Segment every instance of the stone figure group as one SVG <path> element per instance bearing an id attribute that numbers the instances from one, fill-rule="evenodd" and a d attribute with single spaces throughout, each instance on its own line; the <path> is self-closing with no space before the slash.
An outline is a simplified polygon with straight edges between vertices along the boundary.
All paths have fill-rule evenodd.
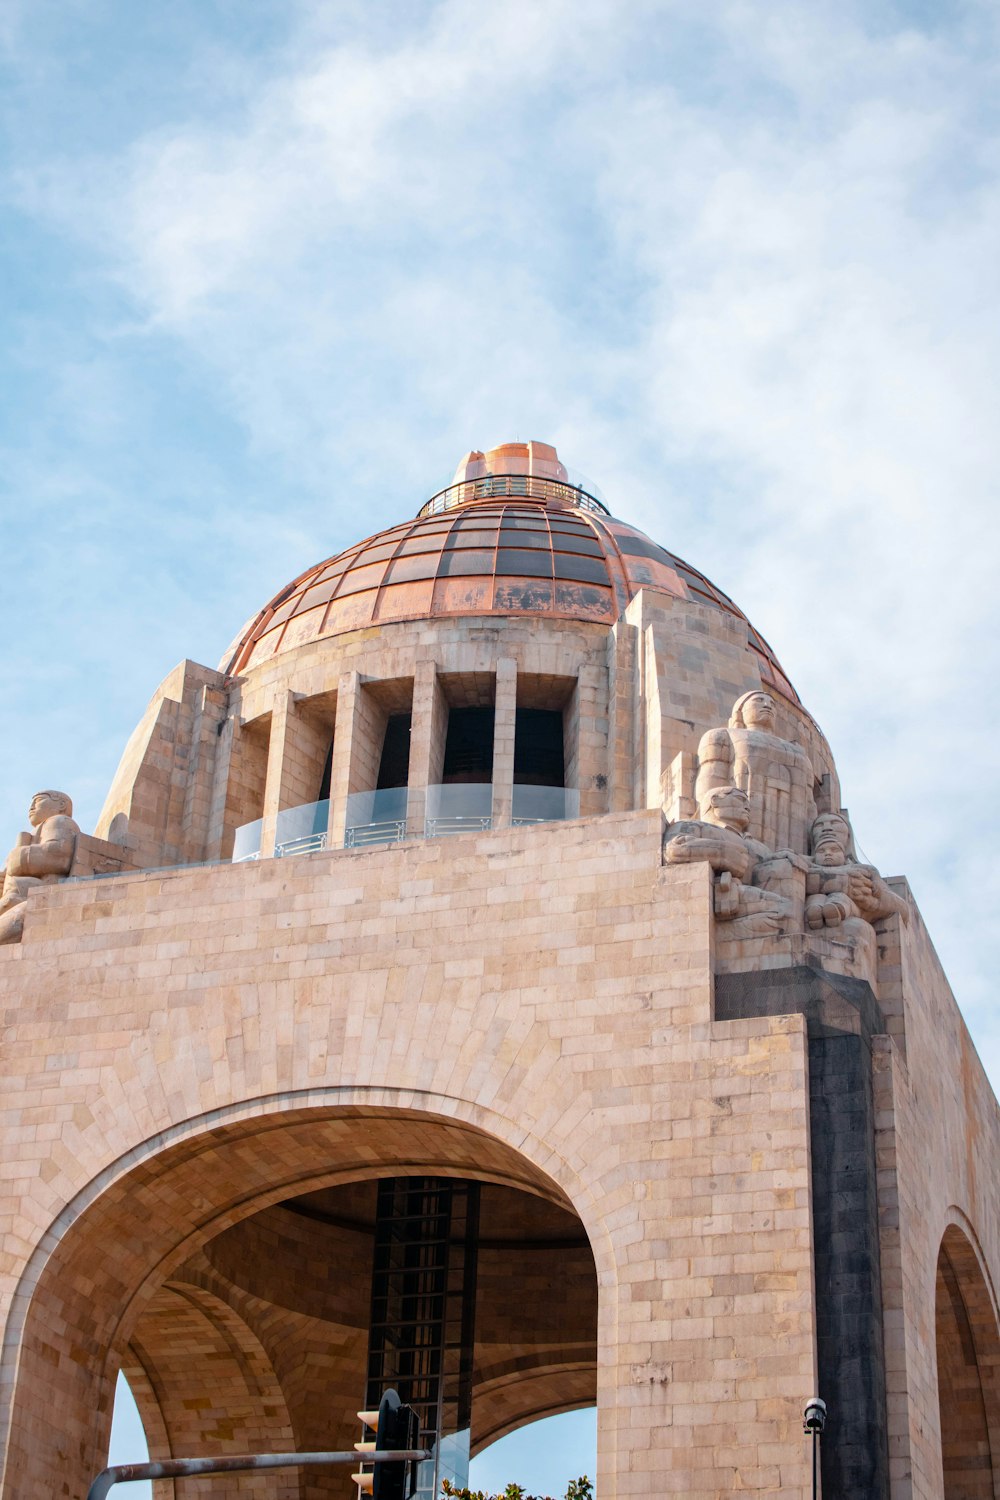
<path id="1" fill-rule="evenodd" d="M 0 945 L 18 942 L 22 935 L 27 898 L 32 889 L 43 883 L 50 883 L 66 878 L 71 872 L 80 830 L 72 816 L 72 802 L 68 795 L 57 791 L 48 790 L 36 793 L 31 802 L 28 815 L 32 831 L 20 833 L 7 859 L 0 900 Z"/>
<path id="2" fill-rule="evenodd" d="M 842 936 L 869 940 L 871 924 L 896 912 L 907 921 L 907 907 L 872 866 L 857 861 L 850 825 L 845 812 L 816 812 L 813 769 L 804 748 L 776 733 L 776 704 L 768 693 L 756 689 L 736 701 L 727 726 L 708 731 L 700 740 L 695 788 L 698 817 L 668 823 L 664 855 L 668 863 L 706 861 L 714 872 L 714 913 L 733 938 L 756 938 L 806 930 L 839 929 Z"/>

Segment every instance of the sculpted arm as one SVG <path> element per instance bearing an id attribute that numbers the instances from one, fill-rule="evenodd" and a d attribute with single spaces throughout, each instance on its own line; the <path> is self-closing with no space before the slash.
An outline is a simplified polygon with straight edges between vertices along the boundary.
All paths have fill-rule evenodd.
<path id="1" fill-rule="evenodd" d="M 857 866 L 851 873 L 852 877 L 848 889 L 851 897 L 864 917 L 871 922 L 897 913 L 904 923 L 908 922 L 909 913 L 905 902 L 891 890 L 875 868 L 871 866 Z"/>
<path id="2" fill-rule="evenodd" d="M 21 843 L 11 851 L 7 863 L 7 873 L 14 877 L 21 876 L 43 877 L 47 875 L 65 876 L 69 874 L 74 856 L 78 827 L 71 817 L 58 815 L 47 820 L 40 830 L 37 842 Z"/>
<path id="3" fill-rule="evenodd" d="M 721 728 L 709 731 L 702 737 L 698 751 L 698 770 L 695 793 L 700 806 L 705 795 L 715 787 L 733 784 L 735 754 L 732 739 L 727 729 Z"/>

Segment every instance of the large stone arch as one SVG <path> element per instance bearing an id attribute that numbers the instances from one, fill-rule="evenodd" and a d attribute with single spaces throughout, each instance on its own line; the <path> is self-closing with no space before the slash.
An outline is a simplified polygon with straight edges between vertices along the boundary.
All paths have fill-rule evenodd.
<path id="1" fill-rule="evenodd" d="M 139 1399 L 153 1391 L 154 1378 L 142 1354 L 142 1332 L 156 1327 L 157 1309 L 179 1294 L 170 1279 L 212 1240 L 273 1204 L 331 1185 L 402 1173 L 467 1176 L 534 1194 L 579 1216 L 593 1251 L 599 1285 L 609 1292 L 616 1276 L 611 1236 L 589 1191 L 559 1158 L 521 1126 L 485 1108 L 444 1097 L 387 1090 L 329 1089 L 252 1101 L 186 1121 L 135 1148 L 89 1183 L 56 1219 L 28 1263 L 11 1308 L 5 1333 L 3 1376 L 13 1390 L 3 1494 L 6 1500 L 42 1493 L 77 1497 L 103 1460 L 118 1367 L 142 1366 Z M 187 1319 L 198 1313 L 202 1335 L 229 1342 L 232 1361 L 247 1364 L 246 1339 L 227 1314 L 223 1322 L 206 1286 L 193 1302 L 186 1281 Z M 578 1373 L 560 1402 L 550 1399 L 550 1410 L 587 1403 Z M 614 1297 L 602 1297 L 602 1343 L 614 1342 Z M 259 1401 L 269 1400 L 260 1362 L 254 1377 Z M 153 1422 L 153 1442 L 171 1442 L 165 1423 Z M 496 1425 L 506 1430 L 539 1413 L 530 1411 Z M 245 1426 L 254 1421 L 250 1404 Z"/>
<path id="2" fill-rule="evenodd" d="M 1000 1495 L 1000 1332 L 995 1295 L 973 1231 L 961 1215 L 954 1211 L 942 1237 L 936 1269 L 935 1320 L 942 1465 L 943 1500 L 997 1500 Z"/>

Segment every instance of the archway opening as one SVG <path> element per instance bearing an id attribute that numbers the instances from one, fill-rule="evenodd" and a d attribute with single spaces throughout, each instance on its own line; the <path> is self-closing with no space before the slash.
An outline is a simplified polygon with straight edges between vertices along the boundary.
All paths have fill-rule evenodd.
<path id="1" fill-rule="evenodd" d="M 502 1495 L 508 1483 L 520 1485 L 528 1494 L 552 1496 L 556 1500 L 565 1495 L 569 1482 L 585 1476 L 593 1481 L 596 1467 L 596 1409 L 590 1406 L 569 1412 L 541 1418 L 505 1435 L 480 1451 L 471 1466 L 470 1489 L 492 1495 Z"/>
<path id="2" fill-rule="evenodd" d="M 472 1453 L 527 1422 L 596 1401 L 597 1277 L 588 1235 L 564 1192 L 526 1156 L 480 1128 L 413 1110 L 333 1106 L 279 1112 L 218 1126 L 163 1149 L 98 1191 L 76 1213 L 41 1269 L 27 1305 L 9 1451 L 37 1491 L 83 1495 L 106 1450 L 115 1378 L 124 1369 L 141 1412 L 151 1456 L 350 1447 L 361 1435 L 356 1413 L 365 1403 L 371 1300 L 374 1208 L 381 1179 L 430 1176 L 478 1183 L 481 1201 L 473 1358 Z M 354 1495 L 348 1471 L 312 1470 L 241 1478 L 238 1491 L 299 1500 Z M 39 1422 L 41 1389 L 66 1419 L 60 1431 Z M 69 1328 L 74 1356 L 52 1371 L 50 1350 L 65 1342 Z"/>
<path id="3" fill-rule="evenodd" d="M 997 1500 L 1000 1490 L 1000 1339 L 990 1291 L 970 1240 L 953 1224 L 945 1233 L 938 1259 L 936 1283 L 936 1338 L 944 1500 Z"/>

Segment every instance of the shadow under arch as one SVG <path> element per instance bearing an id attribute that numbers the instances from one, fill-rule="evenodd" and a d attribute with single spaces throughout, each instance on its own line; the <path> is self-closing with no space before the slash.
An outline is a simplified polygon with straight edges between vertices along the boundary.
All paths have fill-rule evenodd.
<path id="1" fill-rule="evenodd" d="M 942 1236 L 936 1268 L 935 1324 L 943 1483 L 943 1500 L 997 1500 L 1000 1495 L 1000 1334 L 996 1302 L 990 1280 L 973 1228 L 957 1210 L 953 1210 Z"/>
<path id="2" fill-rule="evenodd" d="M 443 1096 L 351 1088 L 269 1096 L 190 1119 L 136 1147 L 90 1182 L 53 1222 L 23 1274 L 5 1329 L 2 1372 L 11 1392 L 3 1496 L 38 1493 L 80 1496 L 103 1460 L 117 1374 L 137 1327 L 174 1271 L 214 1237 L 273 1204 L 323 1187 L 389 1175 L 453 1175 L 513 1187 L 569 1210 L 581 1221 L 594 1256 L 598 1285 L 607 1290 L 615 1278 L 611 1242 L 589 1189 L 550 1148 L 525 1133 L 523 1127 L 483 1107 Z M 603 1306 L 604 1340 L 612 1335 L 613 1297 Z M 60 1412 L 61 1431 L 50 1420 L 53 1410 Z"/>

